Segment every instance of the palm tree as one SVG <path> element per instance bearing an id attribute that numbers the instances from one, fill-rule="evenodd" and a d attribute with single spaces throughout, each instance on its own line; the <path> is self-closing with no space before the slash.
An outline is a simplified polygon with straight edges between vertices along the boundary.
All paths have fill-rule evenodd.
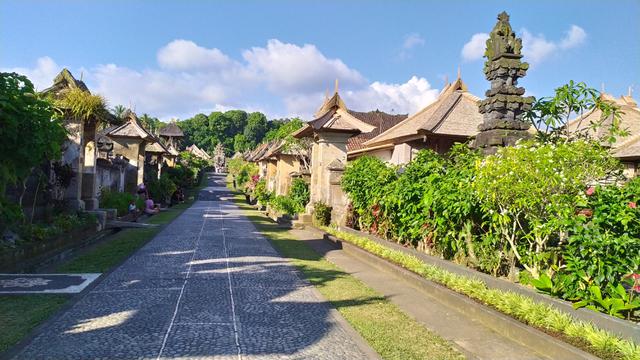
<path id="1" fill-rule="evenodd" d="M 153 119 L 154 118 L 150 117 L 146 112 L 139 117 L 139 120 L 142 126 L 146 129 L 152 133 L 154 133 L 154 128 Z"/>
<path id="2" fill-rule="evenodd" d="M 112 110 L 113 115 L 119 120 L 122 121 L 123 119 L 124 113 L 125 113 L 127 109 L 122 105 L 116 105 Z"/>

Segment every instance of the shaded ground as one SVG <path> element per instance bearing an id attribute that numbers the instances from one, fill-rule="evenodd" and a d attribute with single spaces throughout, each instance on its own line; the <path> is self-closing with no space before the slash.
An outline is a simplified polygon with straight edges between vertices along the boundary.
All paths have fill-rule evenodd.
<path id="1" fill-rule="evenodd" d="M 294 267 L 280 256 L 233 204 L 219 197 L 227 193 L 223 178 L 214 178 L 214 184 L 203 191 L 198 201 L 67 311 L 48 325 L 15 357 L 19 359 L 76 359 L 97 358 L 120 359 L 143 358 L 214 358 L 227 359 L 274 358 L 356 359 L 366 358 L 364 346 L 346 330 L 327 304 L 317 296 L 313 288 L 300 278 Z"/>

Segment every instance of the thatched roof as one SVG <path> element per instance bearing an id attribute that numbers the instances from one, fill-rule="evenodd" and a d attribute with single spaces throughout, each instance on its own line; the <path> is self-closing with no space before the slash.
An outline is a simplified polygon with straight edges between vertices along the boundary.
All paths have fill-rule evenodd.
<path id="1" fill-rule="evenodd" d="M 379 135 L 363 144 L 368 147 L 374 147 L 383 145 L 400 143 L 419 138 L 425 135 L 442 135 L 458 137 L 472 137 L 478 133 L 478 126 L 484 120 L 478 109 L 479 98 L 468 92 L 467 87 L 459 77 L 454 83 L 446 85 L 436 100 L 418 112 Z"/>
<path id="2" fill-rule="evenodd" d="M 83 81 L 75 79 L 75 78 L 68 69 L 64 68 L 53 80 L 53 85 L 48 88 L 44 89 L 41 93 L 45 95 L 51 95 L 55 97 L 59 97 L 64 91 L 77 88 L 83 91 L 89 92 L 89 89 Z"/>
<path id="3" fill-rule="evenodd" d="M 172 156 L 171 152 L 159 141 L 155 140 L 145 146 L 145 152 L 152 153 L 162 154 L 166 156 Z"/>
<path id="4" fill-rule="evenodd" d="M 176 123 L 172 121 L 164 127 L 163 128 L 159 130 L 159 136 L 164 137 L 184 137 L 184 134 L 182 130 L 178 127 Z"/>
<path id="5" fill-rule="evenodd" d="M 192 144 L 192 145 L 187 147 L 186 150 L 187 151 L 204 160 L 210 160 L 211 156 L 203 150 L 199 148 L 196 144 Z"/>
<path id="6" fill-rule="evenodd" d="M 614 156 L 620 158 L 640 158 L 640 144 L 638 140 L 640 139 L 640 109 L 637 104 L 631 96 L 623 96 L 616 98 L 608 94 L 601 94 L 602 99 L 616 105 L 620 108 L 621 116 L 621 128 L 628 131 L 629 135 L 622 137 L 618 137 L 612 147 Z M 566 125 L 567 130 L 572 133 L 584 133 L 596 139 L 603 139 L 607 134 L 608 130 L 612 124 L 613 120 L 612 116 L 602 120 L 602 111 L 594 109 L 573 120 L 569 121 Z M 600 125 L 595 129 L 591 127 L 591 123 Z"/>
<path id="7" fill-rule="evenodd" d="M 122 125 L 110 127 L 106 135 L 113 138 L 121 137 L 128 138 L 139 138 L 151 142 L 156 140 L 154 136 L 150 133 L 140 124 L 138 119 L 135 113 L 131 110 L 127 110 L 123 115 L 125 121 Z"/>
<path id="8" fill-rule="evenodd" d="M 344 102 L 336 91 L 332 97 L 326 100 L 315 115 L 315 119 L 310 121 L 302 128 L 292 134 L 294 137 L 299 138 L 309 137 L 318 132 L 338 132 L 358 134 L 362 132 L 367 133 L 373 131 L 375 127 L 357 118 L 350 113 Z"/>

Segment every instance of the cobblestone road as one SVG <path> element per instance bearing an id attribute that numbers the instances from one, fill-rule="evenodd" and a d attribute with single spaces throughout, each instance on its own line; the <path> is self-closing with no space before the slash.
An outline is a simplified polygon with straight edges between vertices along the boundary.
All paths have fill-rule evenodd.
<path id="1" fill-rule="evenodd" d="M 364 359 L 366 350 L 361 343 L 317 294 L 311 286 L 300 278 L 294 267 L 280 256 L 232 202 L 219 198 L 228 195 L 222 177 L 214 177 L 212 185 L 201 192 L 199 200 L 122 265 L 110 274 L 65 313 L 47 326 L 17 355 L 17 359 L 306 359 Z"/>

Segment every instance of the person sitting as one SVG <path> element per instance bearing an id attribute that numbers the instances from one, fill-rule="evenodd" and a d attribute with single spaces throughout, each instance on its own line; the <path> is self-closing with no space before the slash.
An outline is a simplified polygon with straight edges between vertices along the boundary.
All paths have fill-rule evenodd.
<path id="1" fill-rule="evenodd" d="M 136 214 L 138 211 L 135 201 L 135 200 L 131 199 L 128 206 L 128 212 L 131 214 Z"/>
<path id="2" fill-rule="evenodd" d="M 160 208 L 159 205 L 155 204 L 154 203 L 152 199 L 148 198 L 145 201 L 145 208 L 144 212 L 147 214 L 151 215 L 156 214 L 160 212 Z"/>

